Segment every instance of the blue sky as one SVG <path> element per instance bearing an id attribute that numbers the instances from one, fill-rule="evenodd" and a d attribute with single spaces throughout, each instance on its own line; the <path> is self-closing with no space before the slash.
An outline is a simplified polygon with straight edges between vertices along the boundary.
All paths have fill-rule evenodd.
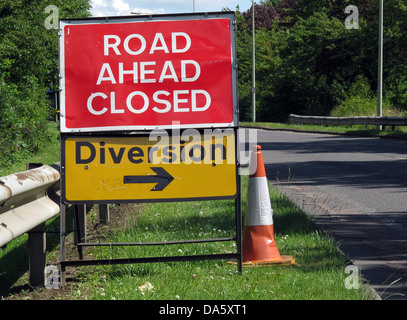
<path id="1" fill-rule="evenodd" d="M 128 15 L 132 12 L 146 13 L 147 14 L 153 13 L 157 14 L 180 13 L 184 13 L 193 12 L 193 4 L 195 1 L 195 12 L 204 12 L 221 11 L 224 6 L 234 10 L 238 4 L 241 12 L 250 8 L 252 1 L 250 0 L 91 0 L 92 8 L 91 12 L 93 16 L 107 16 Z"/>

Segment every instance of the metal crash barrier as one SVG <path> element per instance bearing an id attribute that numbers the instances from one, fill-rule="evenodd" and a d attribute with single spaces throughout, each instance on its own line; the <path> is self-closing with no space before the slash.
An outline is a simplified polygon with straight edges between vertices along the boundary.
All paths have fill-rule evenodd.
<path id="1" fill-rule="evenodd" d="M 59 201 L 56 194 L 59 189 L 60 172 L 57 164 L 51 166 L 47 165 L 32 164 L 27 166 L 29 170 L 0 178 L 0 248 L 5 246 L 11 241 L 28 232 L 29 234 L 29 251 L 30 283 L 33 285 L 44 285 L 45 254 L 45 222 L 59 214 L 60 210 Z"/>

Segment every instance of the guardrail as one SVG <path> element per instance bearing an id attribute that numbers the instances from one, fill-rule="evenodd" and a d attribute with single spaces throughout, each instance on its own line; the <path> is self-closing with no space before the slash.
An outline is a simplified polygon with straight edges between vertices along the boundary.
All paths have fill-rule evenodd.
<path id="1" fill-rule="evenodd" d="M 29 264 L 29 281 L 32 286 L 41 286 L 45 285 L 46 260 L 46 233 L 45 222 L 60 214 L 60 167 L 59 163 L 49 165 L 37 164 L 28 164 L 26 171 L 0 177 L 0 249 L 6 247 L 8 243 L 28 232 Z M 81 242 L 81 239 L 86 238 L 86 205 L 75 205 L 73 209 L 75 213 L 74 217 L 76 228 L 74 235 L 74 243 Z M 99 224 L 109 224 L 109 206 L 104 204 L 97 207 Z"/>
<path id="2" fill-rule="evenodd" d="M 31 169 L 28 165 L 29 170 L 0 178 L 0 248 L 5 246 L 11 241 L 28 232 L 29 236 L 28 244 L 29 248 L 29 253 L 30 283 L 34 285 L 44 285 L 45 253 L 45 222 L 59 214 L 60 208 L 57 193 L 59 186 L 60 173 L 56 165 L 54 167 L 46 165 Z"/>
<path id="3" fill-rule="evenodd" d="M 50 219 L 59 213 L 59 205 L 48 196 L 53 192 L 51 188 L 59 182 L 60 174 L 56 169 L 47 165 L 40 167 L 0 178 L 0 247 L 4 246 L 9 242 Z"/>
<path id="4" fill-rule="evenodd" d="M 395 126 L 407 126 L 407 117 L 372 117 L 368 116 L 362 117 L 336 117 L 314 116 L 303 116 L 291 114 L 289 116 L 289 124 L 301 124 L 324 125 L 347 125 L 351 126 L 356 125 L 364 125 L 366 126 L 371 125 L 382 126 L 383 130 L 384 130 L 386 126 L 391 126 L 394 132 Z"/>

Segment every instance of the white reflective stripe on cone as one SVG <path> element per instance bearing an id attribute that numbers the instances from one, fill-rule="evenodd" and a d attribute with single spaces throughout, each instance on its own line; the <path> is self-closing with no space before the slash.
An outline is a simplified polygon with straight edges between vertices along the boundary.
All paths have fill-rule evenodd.
<path id="1" fill-rule="evenodd" d="M 252 226 L 273 225 L 273 217 L 272 219 L 273 212 L 269 195 L 268 188 L 268 182 L 266 177 L 254 177 L 250 178 L 249 177 L 248 194 L 246 209 L 245 226 Z"/>

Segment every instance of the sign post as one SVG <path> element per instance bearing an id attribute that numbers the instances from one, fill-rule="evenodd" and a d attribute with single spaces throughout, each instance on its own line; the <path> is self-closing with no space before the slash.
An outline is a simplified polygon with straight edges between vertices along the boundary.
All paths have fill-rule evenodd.
<path id="1" fill-rule="evenodd" d="M 112 203 L 235 199 L 236 237 L 225 239 L 203 239 L 182 241 L 186 243 L 233 240 L 237 243 L 237 253 L 182 257 L 161 257 L 153 258 L 94 260 L 67 261 L 62 250 L 61 252 L 62 275 L 67 265 L 103 264 L 214 259 L 236 259 L 241 272 L 241 225 L 240 182 L 238 156 L 238 120 L 235 21 L 233 12 L 215 12 L 217 13 L 162 15 L 76 19 L 60 21 L 61 153 L 61 205 L 105 204 Z M 65 247 L 65 223 L 61 221 L 61 250 Z M 61 220 L 65 219 L 65 210 L 61 210 Z M 78 249 L 88 243 L 78 243 Z"/>

